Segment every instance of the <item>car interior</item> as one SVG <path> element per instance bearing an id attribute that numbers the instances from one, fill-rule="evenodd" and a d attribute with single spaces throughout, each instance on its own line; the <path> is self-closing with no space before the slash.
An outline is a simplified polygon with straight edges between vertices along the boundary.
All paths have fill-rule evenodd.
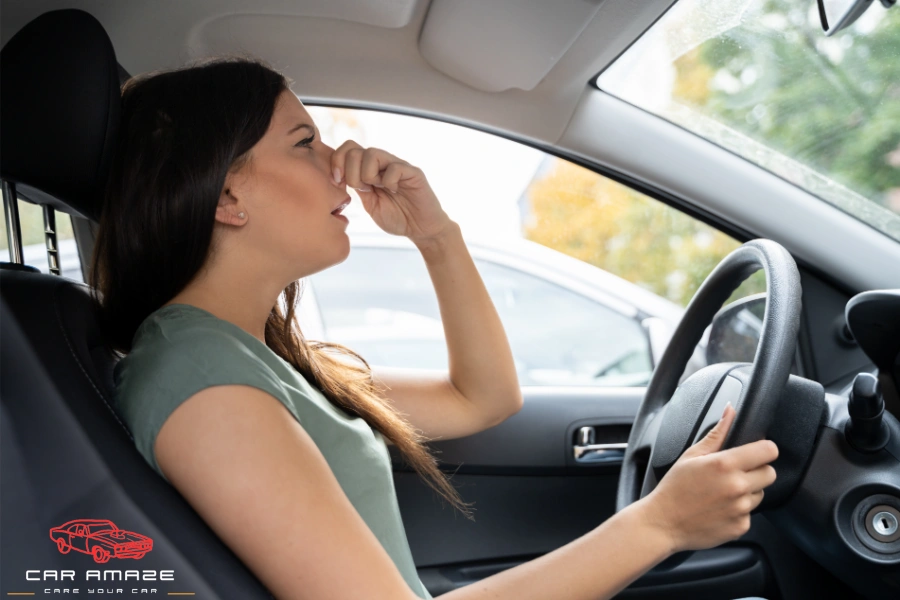
<path id="1" fill-rule="evenodd" d="M 83 268 L 87 268 L 118 123 L 120 86 L 128 77 L 210 54 L 252 52 L 288 74 L 304 104 L 390 111 L 456 123 L 528 144 L 624 183 L 745 242 L 712 272 L 690 304 L 646 387 L 524 387 L 524 409 L 498 426 L 469 437 L 430 443 L 463 497 L 477 508 L 474 523 L 455 518 L 392 450 L 396 491 L 419 576 L 434 597 L 542 556 L 582 535 L 650 491 L 685 448 L 708 432 L 727 401 L 745 406 L 731 443 L 770 437 L 779 444 L 778 481 L 741 539 L 712 549 L 675 555 L 615 596 L 622 598 L 798 599 L 899 598 L 900 588 L 900 242 L 777 175 L 597 87 L 595 78 L 671 9 L 676 0 L 531 2 L 459 0 L 311 0 L 108 2 L 101 0 L 2 0 L 0 67 L 0 166 L 10 260 L 0 263 L 0 417 L 2 592 L 9 594 L 65 587 L 65 582 L 26 579 L 26 571 L 71 570 L 74 558 L 57 551 L 46 531 L 73 518 L 102 518 L 152 538 L 153 548 L 140 563 L 143 569 L 175 570 L 175 582 L 153 581 L 153 587 L 203 598 L 273 598 L 270 592 L 178 493 L 145 462 L 112 404 L 113 368 L 121 356 L 108 351 L 99 334 L 88 286 L 59 275 L 55 219 L 71 219 Z M 764 270 L 767 284 L 759 345 L 752 359 L 710 365 L 685 380 L 681 377 L 698 343 L 730 294 L 749 274 Z M 17 200 L 42 207 L 51 273 L 43 273 L 22 259 Z"/>

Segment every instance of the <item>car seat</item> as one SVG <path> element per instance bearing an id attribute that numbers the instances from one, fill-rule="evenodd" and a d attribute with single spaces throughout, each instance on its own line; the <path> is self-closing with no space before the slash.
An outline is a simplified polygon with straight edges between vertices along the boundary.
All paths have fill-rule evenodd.
<path id="1" fill-rule="evenodd" d="M 270 598 L 274 597 L 170 484 L 153 471 L 136 449 L 131 434 L 112 406 L 113 368 L 119 357 L 104 345 L 87 285 L 12 262 L 0 264 L 0 364 L 0 405 L 2 436 L 0 476 L 2 574 L 3 591 L 24 591 L 36 585 L 25 580 L 25 569 L 72 569 L 82 564 L 95 569 L 90 556 L 73 552 L 62 555 L 48 535 L 51 528 L 77 518 L 111 519 L 119 528 L 139 532 L 153 539 L 153 550 L 138 562 L 121 558 L 103 568 L 174 570 L 174 582 L 140 583 L 139 587 L 194 593 L 199 598 Z M 80 10 L 69 9 L 43 13 L 15 35 L 0 52 L 0 90 L 2 94 L 0 171 L 5 193 L 14 204 L 16 186 L 28 190 L 28 198 L 64 212 L 99 221 L 101 191 L 115 143 L 120 105 L 119 68 L 109 37 L 97 19 Z"/>

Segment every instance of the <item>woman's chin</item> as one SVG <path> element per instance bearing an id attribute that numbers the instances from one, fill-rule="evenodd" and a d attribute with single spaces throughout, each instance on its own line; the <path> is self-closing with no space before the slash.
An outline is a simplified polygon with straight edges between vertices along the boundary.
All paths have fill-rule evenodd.
<path id="1" fill-rule="evenodd" d="M 350 238 L 345 229 L 341 236 L 344 241 L 343 246 L 343 250 L 339 262 L 343 262 L 349 256 L 351 249 Z"/>

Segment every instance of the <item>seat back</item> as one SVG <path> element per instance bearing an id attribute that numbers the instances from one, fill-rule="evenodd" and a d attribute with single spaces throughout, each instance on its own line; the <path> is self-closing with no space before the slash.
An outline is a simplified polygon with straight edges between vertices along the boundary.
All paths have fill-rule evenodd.
<path id="1" fill-rule="evenodd" d="M 197 598 L 272 598 L 271 594 L 171 485 L 153 470 L 135 448 L 131 434 L 112 406 L 113 369 L 120 356 L 110 351 L 101 336 L 89 286 L 8 263 L 0 271 L 0 393 L 2 449 L 0 473 L 2 582 L 3 595 L 54 588 L 113 589 L 156 588 L 160 592 L 194 592 Z M 2 177 L 51 195 L 56 208 L 95 219 L 104 170 L 112 150 L 108 128 L 115 129 L 118 112 L 114 107 L 98 110 L 94 103 L 109 103 L 110 65 L 117 65 L 108 37 L 96 19 L 78 9 L 47 12 L 24 28 L 0 51 L 3 147 L 0 168 Z M 152 538 L 153 549 L 141 556 L 113 556 L 99 562 L 116 543 L 94 536 L 53 530 L 78 519 L 109 519 L 118 527 Z M 89 129 L 84 135 L 87 153 L 74 142 L 66 155 L 54 156 L 55 162 L 33 163 L 41 158 L 30 140 L 9 140 L 15 132 L 58 143 L 52 128 L 70 131 Z M 173 581 L 87 580 L 87 569 L 173 572 Z M 52 110 L 31 83 L 56 77 L 59 96 L 79 97 L 43 121 L 28 111 Z M 31 581 L 26 574 L 27 570 L 75 570 L 75 581 Z M 76 548 L 78 542 L 105 547 L 92 556 Z M 15 120 L 32 123 L 32 132 L 6 126 Z M 26 101 L 6 102 L 11 94 L 24 96 Z M 60 71 L 54 56 L 74 72 Z M 118 103 L 118 80 L 116 76 L 114 101 Z"/>

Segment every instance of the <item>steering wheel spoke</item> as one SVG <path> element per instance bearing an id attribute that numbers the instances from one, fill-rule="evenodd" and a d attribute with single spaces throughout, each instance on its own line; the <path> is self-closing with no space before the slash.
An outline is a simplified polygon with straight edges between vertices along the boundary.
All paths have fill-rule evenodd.
<path id="1" fill-rule="evenodd" d="M 649 415 L 640 432 L 634 451 L 639 454 L 649 456 L 651 452 L 659 431 L 660 424 L 662 420 L 662 414 L 665 410 L 664 406 L 654 411 Z"/>
<path id="2" fill-rule="evenodd" d="M 654 444 L 656 440 L 662 420 L 662 415 L 665 411 L 665 405 L 656 410 L 647 418 L 642 429 L 638 434 L 633 453 L 642 468 L 644 475 L 639 497 L 643 498 L 653 490 L 658 483 L 652 468 L 649 468 L 650 460 L 652 456 Z"/>

